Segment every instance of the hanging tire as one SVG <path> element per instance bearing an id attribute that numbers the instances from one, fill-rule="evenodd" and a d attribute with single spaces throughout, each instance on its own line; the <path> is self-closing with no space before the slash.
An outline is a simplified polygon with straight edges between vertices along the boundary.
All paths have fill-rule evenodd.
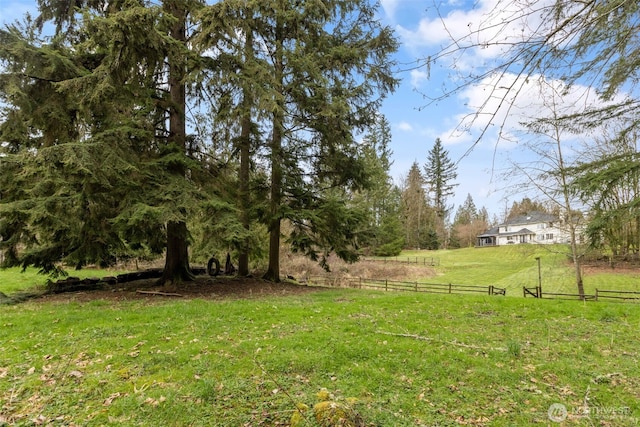
<path id="1" fill-rule="evenodd" d="M 220 266 L 220 262 L 214 257 L 213 257 L 208 261 L 207 268 L 207 274 L 210 276 L 216 276 L 220 274 L 221 267 Z M 215 269 L 213 268 L 215 265 Z"/>

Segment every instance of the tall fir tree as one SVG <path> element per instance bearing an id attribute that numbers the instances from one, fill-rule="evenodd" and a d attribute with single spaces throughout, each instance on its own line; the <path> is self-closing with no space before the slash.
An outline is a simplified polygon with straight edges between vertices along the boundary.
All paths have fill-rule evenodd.
<path id="1" fill-rule="evenodd" d="M 447 228 L 446 224 L 451 208 L 447 203 L 448 197 L 454 194 L 454 189 L 458 184 L 454 183 L 457 177 L 457 167 L 449 157 L 448 151 L 444 149 L 440 138 L 437 138 L 432 148 L 428 153 L 426 162 L 424 166 L 425 179 L 433 204 L 438 222 L 437 227 L 437 231 L 440 241 L 446 244 L 447 240 Z"/>
<path id="2" fill-rule="evenodd" d="M 9 72 L 3 82 L 7 114 L 0 128 L 1 140 L 14 140 L 0 171 L 5 178 L 12 162 L 22 162 L 24 191 L 2 201 L 3 219 L 0 227 L 16 256 L 11 262 L 39 266 L 45 271 L 55 271 L 58 261 L 72 262 L 79 266 L 93 262 L 110 262 L 114 255 L 129 255 L 145 247 L 152 252 L 166 251 L 166 262 L 162 282 L 191 279 L 188 261 L 186 220 L 199 192 L 188 177 L 189 170 L 197 165 L 186 157 L 186 82 L 194 71 L 195 55 L 187 41 L 186 22 L 201 3 L 169 0 L 160 5 L 147 5 L 136 3 L 110 3 L 107 7 L 93 2 L 77 2 L 72 9 L 67 2 L 53 1 L 43 4 L 39 18 L 23 28 L 13 25 L 0 32 L 4 42 L 0 54 Z M 59 122 L 47 111 L 30 108 L 37 99 L 37 86 L 58 96 L 57 111 L 66 118 Z M 56 34 L 48 42 L 38 38 L 38 30 L 49 20 L 56 25 Z M 19 120 L 36 124 L 30 128 L 16 129 Z M 18 215 L 25 203 L 33 207 L 28 214 Z M 39 57 L 49 63 L 49 67 L 38 67 Z M 33 73 L 25 74 L 19 71 L 23 67 L 34 69 Z M 30 90 L 19 93 L 13 89 L 21 86 Z M 14 249 L 19 242 L 25 247 L 19 252 Z M 36 176 L 48 176 L 46 180 L 35 181 Z"/>
<path id="3" fill-rule="evenodd" d="M 437 236 L 436 229 L 437 218 L 435 209 L 429 203 L 428 195 L 425 189 L 425 180 L 417 162 L 414 162 L 408 173 L 403 186 L 402 195 L 403 222 L 405 237 L 405 246 L 409 248 L 428 249 L 438 249 L 440 243 Z"/>
<path id="4" fill-rule="evenodd" d="M 286 0 L 272 1 L 224 2 L 223 7 L 244 7 L 252 18 L 250 28 L 238 26 L 244 32 L 251 31 L 255 42 L 252 95 L 251 105 L 262 126 L 261 134 L 265 136 L 256 150 L 256 162 L 269 165 L 270 192 L 263 220 L 269 231 L 269 265 L 264 277 L 275 282 L 281 280 L 279 263 L 283 220 L 292 223 L 285 243 L 322 263 L 331 249 L 350 260 L 355 255 L 353 229 L 354 223 L 346 218 L 341 227 L 336 228 L 334 223 L 340 215 L 349 216 L 348 189 L 366 184 L 363 159 L 352 134 L 364 130 L 372 121 L 383 96 L 395 87 L 397 81 L 392 77 L 390 55 L 398 46 L 389 29 L 380 25 L 375 19 L 375 7 L 365 1 L 293 2 Z M 203 11 L 205 25 L 214 21 L 215 5 Z M 343 203 L 336 203 L 336 198 L 343 198 Z"/>
<path id="5" fill-rule="evenodd" d="M 528 197 L 524 197 L 519 201 L 514 201 L 511 206 L 507 215 L 507 219 L 513 218 L 531 213 L 536 212 L 550 213 L 546 206 L 542 202 L 532 199 Z"/>
<path id="6" fill-rule="evenodd" d="M 388 256 L 397 255 L 401 250 L 404 244 L 404 240 L 400 218 L 400 191 L 389 174 L 392 163 L 391 157 L 392 153 L 389 147 L 391 140 L 391 131 L 389 123 L 385 116 L 380 115 L 377 121 L 365 136 L 362 143 L 363 153 L 370 179 L 375 185 L 354 194 L 355 202 L 362 205 L 367 213 L 367 223 L 359 239 L 359 244 L 369 253 L 380 256 Z"/>

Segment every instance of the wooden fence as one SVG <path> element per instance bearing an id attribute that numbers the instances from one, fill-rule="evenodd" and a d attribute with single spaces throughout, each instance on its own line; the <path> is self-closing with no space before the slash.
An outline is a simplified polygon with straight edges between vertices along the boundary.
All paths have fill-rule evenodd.
<path id="1" fill-rule="evenodd" d="M 344 278 L 321 276 L 306 277 L 306 282 L 329 287 L 344 287 L 364 289 L 371 289 L 389 291 L 405 291 L 440 294 L 469 294 L 506 295 L 506 289 L 491 285 L 485 286 L 475 285 L 445 284 L 398 281 L 386 279 Z M 582 297 L 578 294 L 565 293 L 543 292 L 541 286 L 531 288 L 523 287 L 523 297 L 531 296 L 543 299 L 560 299 L 594 301 L 640 302 L 640 291 L 625 291 L 596 289 L 595 294 L 587 294 Z"/>
<path id="2" fill-rule="evenodd" d="M 506 295 L 506 289 L 497 287 L 492 285 L 486 286 L 473 285 L 443 284 L 414 282 L 398 281 L 383 279 L 351 278 L 334 278 L 322 276 L 307 277 L 307 282 L 330 287 L 346 287 L 364 289 L 373 289 L 389 291 L 407 291 L 427 293 L 450 294 L 464 294 L 475 293 L 493 295 Z"/>
<path id="3" fill-rule="evenodd" d="M 368 257 L 364 258 L 365 260 L 370 261 L 386 263 L 389 262 L 415 264 L 427 266 L 439 266 L 440 262 L 439 258 L 429 257 L 401 257 L 395 256 L 397 257 L 380 257 L 382 258 Z"/>
<path id="4" fill-rule="evenodd" d="M 629 301 L 634 302 L 640 302 L 640 292 L 634 291 L 605 290 L 596 289 L 595 295 L 595 299 L 598 300 L 624 301 L 625 302 Z"/>
<path id="5" fill-rule="evenodd" d="M 523 297 L 531 296 L 535 298 L 552 299 L 587 300 L 585 301 L 602 301 L 627 302 L 640 302 L 640 292 L 636 291 L 630 291 L 608 290 L 596 289 L 595 294 L 586 294 L 582 296 L 578 294 L 566 293 L 543 292 L 541 286 L 531 288 L 523 287 Z"/>

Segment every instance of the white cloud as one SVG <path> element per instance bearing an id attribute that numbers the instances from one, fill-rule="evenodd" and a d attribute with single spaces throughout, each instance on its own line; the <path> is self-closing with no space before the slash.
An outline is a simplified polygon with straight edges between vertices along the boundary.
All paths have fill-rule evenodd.
<path id="1" fill-rule="evenodd" d="M 409 132 L 413 131 L 413 126 L 409 123 L 405 121 L 401 121 L 398 125 L 398 129 L 405 132 Z"/>
<path id="2" fill-rule="evenodd" d="M 381 0 L 381 5 L 385 13 L 389 19 L 393 19 L 395 14 L 396 9 L 400 1 L 401 0 Z"/>
<path id="3" fill-rule="evenodd" d="M 428 81 L 429 77 L 428 73 L 426 71 L 414 69 L 415 70 L 411 70 L 410 74 L 411 80 L 410 78 L 412 88 L 416 89 L 421 87 L 424 82 Z"/>
<path id="4" fill-rule="evenodd" d="M 484 132 L 486 132 L 479 145 L 492 150 L 499 144 L 499 149 L 506 150 L 516 145 L 520 134 L 525 130 L 524 124 L 539 118 L 549 117 L 556 110 L 557 115 L 566 115 L 580 112 L 591 107 L 602 106 L 602 102 L 590 87 L 578 85 L 567 87 L 562 81 L 549 79 L 541 75 L 523 76 L 507 73 L 488 76 L 476 84 L 468 86 L 457 98 L 466 106 L 464 112 L 458 114 L 452 122 L 456 124 L 439 135 L 444 144 L 472 143 Z M 611 102 L 621 102 L 625 95 L 621 95 Z M 575 137 L 567 134 L 566 138 Z"/>
<path id="5" fill-rule="evenodd" d="M 453 0 L 447 5 L 439 9 L 437 14 L 422 18 L 414 27 L 402 26 L 396 27 L 404 46 L 417 53 L 426 48 L 434 48 L 441 52 L 457 52 L 461 54 L 449 59 L 456 62 L 456 67 L 463 70 L 480 65 L 486 60 L 503 56 L 510 43 L 520 42 L 536 34 L 544 33 L 546 27 L 539 10 L 555 0 L 537 0 L 527 9 L 522 3 L 509 0 L 479 0 L 472 9 L 462 9 L 463 4 Z"/>

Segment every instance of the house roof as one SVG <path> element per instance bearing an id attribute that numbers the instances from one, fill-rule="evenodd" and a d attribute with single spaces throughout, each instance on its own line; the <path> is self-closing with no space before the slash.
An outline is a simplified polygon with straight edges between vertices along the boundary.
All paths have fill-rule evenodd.
<path id="1" fill-rule="evenodd" d="M 515 217 L 509 219 L 505 222 L 496 227 L 492 228 L 477 236 L 478 237 L 510 236 L 526 234 L 537 234 L 525 227 L 524 227 L 518 231 L 512 232 L 499 232 L 500 227 L 512 226 L 525 226 L 535 224 L 553 222 L 558 220 L 557 216 L 543 212 L 538 211 L 534 211 L 529 213 Z"/>
<path id="2" fill-rule="evenodd" d="M 559 219 L 555 215 L 537 211 L 536 211 L 508 219 L 502 226 L 511 225 L 519 225 L 532 224 L 557 221 Z"/>
<path id="3" fill-rule="evenodd" d="M 478 237 L 488 237 L 497 236 L 499 233 L 499 228 L 497 227 L 493 227 L 495 228 L 492 228 L 479 235 Z"/>

